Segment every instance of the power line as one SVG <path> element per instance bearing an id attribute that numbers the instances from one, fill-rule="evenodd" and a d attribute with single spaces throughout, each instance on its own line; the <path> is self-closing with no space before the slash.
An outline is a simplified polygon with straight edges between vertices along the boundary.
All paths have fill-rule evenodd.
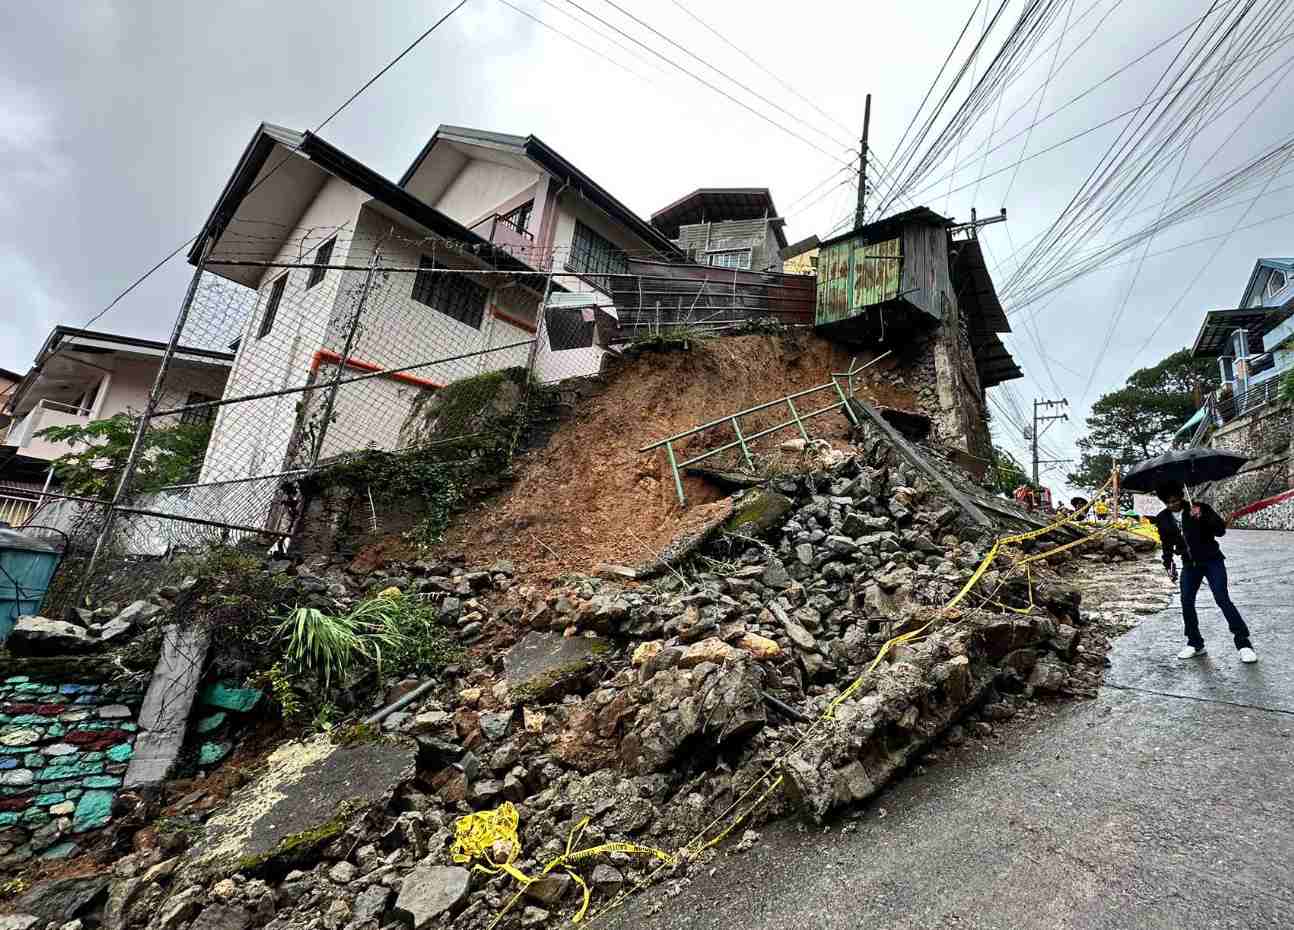
<path id="1" fill-rule="evenodd" d="M 773 119 L 694 72 L 689 70 L 650 46 L 573 0 L 565 0 L 568 4 L 652 54 L 666 63 L 759 118 L 835 161 L 846 163 L 839 155 L 831 152 L 789 127 Z M 677 44 L 608 0 L 609 4 L 625 15 L 660 35 L 672 44 Z M 742 84 L 729 77 L 732 82 L 744 88 Z M 724 73 L 708 65 L 719 74 Z M 767 99 L 756 94 L 762 101 Z M 543 0 L 548 4 L 552 0 Z"/>
<path id="2" fill-rule="evenodd" d="M 320 131 L 374 83 L 466 4 L 469 0 L 461 0 L 457 4 L 434 23 L 349 97 L 315 128 L 316 133 Z M 107 305 L 84 324 L 84 328 L 89 328 L 159 269 L 196 240 L 196 234 L 183 242 L 116 296 Z M 287 155 L 249 189 L 249 194 L 270 178 L 287 160 Z"/>

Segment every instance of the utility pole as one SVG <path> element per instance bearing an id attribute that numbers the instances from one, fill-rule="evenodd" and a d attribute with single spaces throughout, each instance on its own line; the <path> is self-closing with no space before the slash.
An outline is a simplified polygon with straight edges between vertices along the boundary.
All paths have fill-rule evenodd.
<path id="1" fill-rule="evenodd" d="M 1068 414 L 1060 414 L 1039 416 L 1039 408 L 1048 409 L 1068 406 L 1068 400 L 1063 398 L 1059 400 L 1034 400 L 1033 421 L 1033 427 L 1031 435 L 1032 455 L 1032 480 L 1035 487 L 1039 486 L 1040 480 L 1039 467 L 1042 463 L 1039 457 L 1040 423 L 1044 424 L 1042 431 L 1049 427 L 1052 422 L 1063 420 L 1068 421 Z M 1048 460 L 1047 464 L 1053 464 L 1066 460 Z"/>
<path id="2" fill-rule="evenodd" d="M 858 231 L 864 224 L 865 204 L 867 181 L 867 166 L 871 95 L 867 94 L 865 100 L 865 110 L 860 149 L 860 170 L 857 205 L 854 221 L 854 229 Z"/>

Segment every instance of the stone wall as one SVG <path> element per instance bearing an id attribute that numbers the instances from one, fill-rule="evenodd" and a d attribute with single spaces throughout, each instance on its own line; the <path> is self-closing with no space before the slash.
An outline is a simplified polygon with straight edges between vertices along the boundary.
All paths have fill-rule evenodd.
<path id="1" fill-rule="evenodd" d="M 142 692 L 100 680 L 44 681 L 25 675 L 13 675 L 0 682 L 0 875 L 25 867 L 34 857 L 52 861 L 78 854 L 83 835 L 106 825 L 112 816 L 112 806 L 133 751 Z"/>
<path id="2" fill-rule="evenodd" d="M 1237 452 L 1253 458 L 1245 473 L 1216 486 L 1210 495 L 1214 506 L 1224 516 L 1253 502 L 1277 495 L 1293 487 L 1289 456 L 1291 443 L 1294 438 L 1294 413 L 1289 404 L 1272 404 L 1248 416 L 1235 420 L 1216 432 L 1210 441 L 1211 447 Z M 1236 527 L 1251 528 L 1294 529 L 1294 520 L 1282 520 L 1283 510 L 1277 509 L 1275 513 L 1260 511 L 1237 520 Z"/>
<path id="3" fill-rule="evenodd" d="M 944 320 L 928 333 L 915 337 L 917 344 L 903 360 L 899 371 L 902 383 L 915 392 L 920 410 L 932 421 L 932 437 L 941 443 L 957 448 L 987 462 L 991 459 L 991 443 L 981 386 L 967 329 L 956 305 L 951 302 L 944 307 Z"/>

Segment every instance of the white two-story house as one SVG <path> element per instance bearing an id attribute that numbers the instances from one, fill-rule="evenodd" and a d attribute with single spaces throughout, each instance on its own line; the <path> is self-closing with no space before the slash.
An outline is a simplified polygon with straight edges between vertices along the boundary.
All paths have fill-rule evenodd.
<path id="1" fill-rule="evenodd" d="M 443 385 L 484 372 L 533 364 L 540 379 L 552 380 L 597 372 L 602 353 L 592 342 L 592 314 L 553 311 L 539 327 L 540 306 L 547 292 L 551 308 L 607 303 L 605 274 L 622 271 L 625 254 L 646 254 L 678 260 L 678 247 L 538 140 L 441 126 L 397 185 L 312 133 L 264 124 L 257 129 L 188 256 L 214 277 L 195 297 L 189 328 L 237 352 L 201 479 L 208 484 L 274 476 L 300 467 L 312 451 L 324 391 L 300 389 L 372 374 L 360 384 L 341 387 L 319 451 L 320 461 L 366 447 L 398 449 L 409 416 Z M 376 249 L 380 267 L 367 288 L 364 283 Z M 222 332 L 212 320 L 237 322 Z M 241 300 L 222 295 L 231 290 L 245 294 Z"/>

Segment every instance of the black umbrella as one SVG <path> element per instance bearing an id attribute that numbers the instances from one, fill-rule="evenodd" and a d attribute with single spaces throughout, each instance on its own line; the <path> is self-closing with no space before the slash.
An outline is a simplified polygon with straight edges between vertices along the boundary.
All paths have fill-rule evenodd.
<path id="1" fill-rule="evenodd" d="M 1121 479 L 1121 489 L 1135 492 L 1150 493 L 1162 482 L 1179 481 L 1188 486 L 1225 479 L 1235 475 L 1249 459 L 1245 456 L 1233 452 L 1202 447 L 1173 450 L 1135 465 Z"/>

